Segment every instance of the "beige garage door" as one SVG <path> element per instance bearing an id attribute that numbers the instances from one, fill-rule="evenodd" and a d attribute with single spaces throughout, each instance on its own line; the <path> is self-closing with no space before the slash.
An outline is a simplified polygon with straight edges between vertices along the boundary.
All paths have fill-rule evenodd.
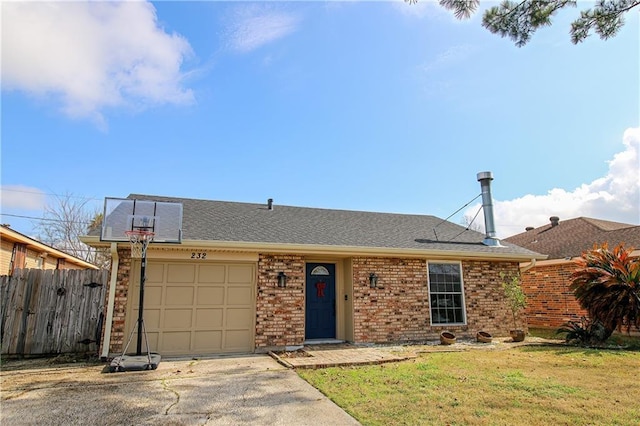
<path id="1" fill-rule="evenodd" d="M 151 350 L 164 355 L 199 355 L 219 353 L 244 353 L 253 352 L 255 266 L 251 264 L 233 263 L 197 263 L 161 262 L 147 261 L 144 303 L 144 323 L 147 333 Z M 137 327 L 139 296 L 139 287 L 137 278 L 129 302 L 127 328 Z M 136 337 L 135 330 L 128 352 L 136 351 Z M 139 263 L 133 273 L 139 275 Z"/>

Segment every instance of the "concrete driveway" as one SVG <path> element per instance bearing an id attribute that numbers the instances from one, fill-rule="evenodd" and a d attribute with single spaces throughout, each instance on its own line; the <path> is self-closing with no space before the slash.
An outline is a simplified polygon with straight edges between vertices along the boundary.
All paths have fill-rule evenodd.
<path id="1" fill-rule="evenodd" d="M 25 363 L 23 367 L 3 366 L 1 388 L 0 422 L 3 426 L 14 425 L 263 425 L 360 425 L 355 420 L 291 370 L 284 367 L 267 355 L 236 356 L 199 360 L 162 360 L 155 371 L 102 373 L 103 365 L 88 366 L 69 364 L 56 366 Z"/>

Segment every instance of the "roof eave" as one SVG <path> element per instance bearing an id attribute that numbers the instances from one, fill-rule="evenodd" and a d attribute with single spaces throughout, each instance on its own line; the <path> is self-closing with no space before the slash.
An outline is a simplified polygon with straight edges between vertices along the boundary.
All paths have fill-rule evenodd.
<path id="1" fill-rule="evenodd" d="M 99 267 L 75 256 L 50 246 L 20 233 L 9 228 L 2 228 L 2 239 L 9 241 L 17 242 L 25 245 L 26 247 L 38 252 L 46 253 L 52 256 L 66 261 L 75 265 L 89 269 L 99 269 Z"/>
<path id="2" fill-rule="evenodd" d="M 533 259 L 542 260 L 547 259 L 546 255 L 521 254 L 509 252 L 474 252 L 459 250 L 438 250 L 378 247 L 344 246 L 308 244 L 295 244 L 252 242 L 224 241 L 216 240 L 189 240 L 183 239 L 180 245 L 185 248 L 209 248 L 213 249 L 243 251 L 258 253 L 295 253 L 343 257 L 363 255 L 385 257 L 393 256 L 398 257 L 426 258 L 456 260 L 464 259 L 489 260 L 531 261 Z M 100 241 L 99 237 L 91 237 L 85 236 L 80 239 L 88 245 L 108 245 L 108 242 Z M 158 244 L 158 246 L 173 246 L 176 244 Z"/>

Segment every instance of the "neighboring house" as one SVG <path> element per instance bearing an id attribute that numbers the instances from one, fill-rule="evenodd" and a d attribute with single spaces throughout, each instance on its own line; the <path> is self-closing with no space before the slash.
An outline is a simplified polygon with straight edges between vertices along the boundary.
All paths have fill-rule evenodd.
<path id="1" fill-rule="evenodd" d="M 81 259 L 47 245 L 39 241 L 18 232 L 12 229 L 7 225 L 0 225 L 0 275 L 11 275 L 15 269 L 99 269 L 98 267 Z"/>
<path id="2" fill-rule="evenodd" d="M 136 195 L 130 195 L 129 199 L 183 203 L 182 244 L 151 244 L 147 251 L 144 309 L 144 323 L 151 349 L 163 355 L 199 355 L 221 353 L 248 353 L 301 347 L 304 343 L 346 341 L 358 343 L 414 342 L 437 338 L 442 331 L 452 331 L 460 337 L 475 337 L 476 331 L 485 330 L 496 336 L 506 336 L 513 323 L 503 295 L 500 272 L 518 273 L 520 263 L 547 257 L 511 244 L 500 245 L 488 232 L 486 236 L 432 216 L 335 210 L 274 205 L 271 200 L 266 204 L 256 204 Z M 113 258 L 102 350 L 103 357 L 119 355 L 135 329 L 138 314 L 140 261 L 131 261 L 129 243 L 102 242 L 98 236 L 82 237 L 84 242 L 97 247 L 110 245 Z"/>
<path id="3" fill-rule="evenodd" d="M 505 241 L 549 256 L 548 260 L 538 261 L 533 266 L 522 264 L 522 284 L 528 299 L 528 305 L 526 309 L 528 327 L 542 327 L 557 328 L 567 321 L 576 321 L 586 314 L 569 289 L 571 275 L 576 269 L 575 258 L 580 258 L 583 252 L 605 243 L 612 249 L 622 242 L 626 248 L 636 248 L 634 253 L 640 255 L 640 226 L 583 217 L 562 221 L 556 216 L 551 216 L 549 224 L 536 228 L 528 227 L 525 232 L 503 239 Z"/>

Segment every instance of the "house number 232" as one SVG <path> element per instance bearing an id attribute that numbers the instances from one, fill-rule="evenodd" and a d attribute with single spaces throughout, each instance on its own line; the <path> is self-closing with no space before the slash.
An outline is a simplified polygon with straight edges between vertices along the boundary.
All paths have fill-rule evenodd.
<path id="1" fill-rule="evenodd" d="M 207 253 L 205 252 L 192 252 L 191 255 L 191 259 L 199 259 L 203 260 L 206 259 L 207 255 Z"/>

